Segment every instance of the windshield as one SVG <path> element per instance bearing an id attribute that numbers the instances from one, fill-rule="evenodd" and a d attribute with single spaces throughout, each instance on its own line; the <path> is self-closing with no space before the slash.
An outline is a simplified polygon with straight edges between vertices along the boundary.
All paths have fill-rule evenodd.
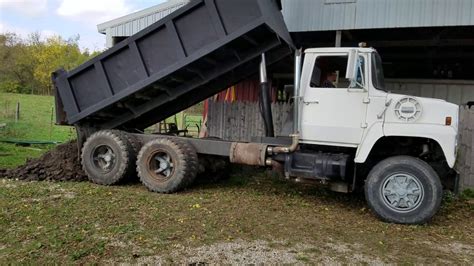
<path id="1" fill-rule="evenodd" d="M 383 69 L 382 61 L 380 55 L 377 53 L 373 53 L 372 58 L 372 80 L 373 86 L 377 89 L 385 91 L 385 85 Z"/>

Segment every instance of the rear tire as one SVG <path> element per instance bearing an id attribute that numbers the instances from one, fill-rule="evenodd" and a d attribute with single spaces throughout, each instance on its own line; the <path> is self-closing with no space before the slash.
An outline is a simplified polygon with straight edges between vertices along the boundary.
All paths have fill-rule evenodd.
<path id="1" fill-rule="evenodd" d="M 436 214 L 440 207 L 442 198 L 442 186 L 439 177 L 432 167 L 422 160 L 408 156 L 397 156 L 385 160 L 377 164 L 370 172 L 365 185 L 365 193 L 366 199 L 370 207 L 378 217 L 387 222 L 403 224 L 422 224 L 427 222 Z"/>
<path id="2" fill-rule="evenodd" d="M 173 193 L 183 189 L 192 184 L 196 176 L 198 169 L 198 158 L 195 150 L 190 144 L 184 141 L 169 139 L 156 139 L 145 144 L 138 155 L 137 164 L 137 172 L 142 183 L 151 191 L 161 193 Z"/>
<path id="3" fill-rule="evenodd" d="M 97 184 L 104 185 L 115 185 L 123 181 L 134 174 L 135 168 L 136 153 L 127 137 L 125 132 L 121 132 L 116 130 L 104 130 L 96 133 L 89 137 L 82 148 L 81 159 L 83 169 L 91 181 Z"/>

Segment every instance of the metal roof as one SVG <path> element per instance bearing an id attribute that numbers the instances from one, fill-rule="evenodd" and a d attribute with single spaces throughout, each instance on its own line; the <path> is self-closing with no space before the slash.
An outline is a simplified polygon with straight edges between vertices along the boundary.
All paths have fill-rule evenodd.
<path id="1" fill-rule="evenodd" d="M 474 25 L 474 0 L 282 0 L 283 13 L 290 32 L 347 30 L 360 29 L 393 28 L 418 27 L 455 26 L 463 26 Z M 109 46 L 113 37 L 128 37 L 138 32 L 185 5 L 192 0 L 169 0 L 168 2 L 98 25 L 99 32 L 107 35 L 107 42 Z"/>
<path id="2" fill-rule="evenodd" d="M 137 33 L 147 27 L 153 24 L 183 6 L 187 4 L 191 0 L 170 0 L 162 4 L 151 7 L 138 12 L 133 13 L 98 25 L 97 27 L 99 32 L 105 34 L 110 35 L 114 37 L 127 37 Z"/>
<path id="3" fill-rule="evenodd" d="M 283 0 L 283 11 L 289 30 L 293 32 L 362 29 L 387 28 L 424 27 L 474 25 L 474 0 Z"/>

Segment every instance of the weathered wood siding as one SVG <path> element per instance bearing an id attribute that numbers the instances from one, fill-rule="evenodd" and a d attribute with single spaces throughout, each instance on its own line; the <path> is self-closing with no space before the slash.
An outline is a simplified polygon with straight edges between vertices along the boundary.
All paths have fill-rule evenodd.
<path id="1" fill-rule="evenodd" d="M 459 140 L 459 150 L 457 163 L 456 168 L 460 175 L 459 185 L 459 189 L 462 193 L 462 191 L 469 188 L 474 190 L 474 148 L 473 150 L 474 142 L 474 136 L 473 132 L 474 128 L 474 108 L 469 109 L 463 105 L 460 112 L 460 126 L 459 131 L 460 135 Z"/>
<path id="2" fill-rule="evenodd" d="M 250 102 L 238 102 L 230 103 L 209 101 L 209 110 L 207 124 L 208 135 L 211 137 L 216 137 L 227 140 L 236 141 L 251 141 L 251 137 L 264 136 L 264 127 L 263 121 L 258 103 Z M 274 121 L 275 132 L 277 136 L 282 135 L 284 125 L 291 113 L 292 109 L 292 105 L 285 103 L 274 103 L 272 106 L 272 110 Z"/>

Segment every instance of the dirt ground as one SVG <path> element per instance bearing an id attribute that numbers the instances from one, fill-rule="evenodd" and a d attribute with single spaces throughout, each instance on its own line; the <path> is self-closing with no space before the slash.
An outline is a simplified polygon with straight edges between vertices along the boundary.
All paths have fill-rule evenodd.
<path id="1" fill-rule="evenodd" d="M 235 169 L 228 179 L 217 183 L 199 182 L 189 189 L 178 194 L 166 195 L 151 193 L 137 182 L 115 187 L 104 187 L 84 182 L 54 182 L 59 181 L 86 181 L 78 162 L 77 149 L 74 143 L 65 144 L 18 169 L 0 172 L 0 214 L 0 264 L 22 263 L 29 264 L 73 263 L 78 264 L 104 263 L 147 264 L 312 264 L 316 263 L 333 264 L 345 263 L 378 264 L 474 264 L 474 201 L 468 198 L 457 198 L 446 192 L 441 210 L 429 224 L 421 226 L 406 226 L 382 223 L 369 211 L 362 194 L 335 194 L 320 186 L 295 184 L 266 172 L 244 169 Z"/>

